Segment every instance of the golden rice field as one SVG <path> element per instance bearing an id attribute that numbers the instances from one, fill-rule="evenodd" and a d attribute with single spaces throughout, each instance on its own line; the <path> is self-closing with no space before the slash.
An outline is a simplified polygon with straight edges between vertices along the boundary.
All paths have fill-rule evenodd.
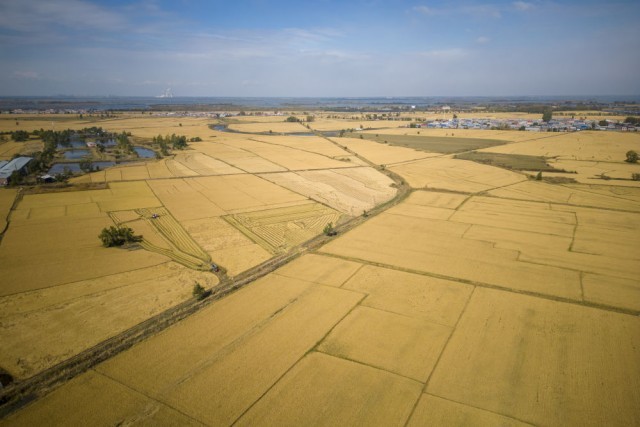
<path id="1" fill-rule="evenodd" d="M 39 424 L 296 425 L 640 425 L 640 216 L 640 186 L 629 180 L 557 184 L 529 179 L 526 174 L 477 163 L 359 139 L 299 137 L 228 134 L 211 131 L 217 135 L 170 159 L 194 172 L 109 182 L 107 189 L 25 196 L 9 214 L 9 225 L 0 245 L 0 276 L 3 280 L 0 308 L 0 341 L 10 349 L 0 354 L 0 367 L 23 379 L 187 297 L 196 279 L 209 288 L 217 283 L 214 275 L 186 268 L 155 252 L 100 249 L 95 229 L 115 221 L 143 230 L 151 245 L 222 264 L 233 276 L 320 232 L 324 225 L 395 197 L 391 181 L 375 169 L 337 160 L 344 147 L 376 165 L 384 164 L 411 186 L 411 194 L 403 201 L 276 270 L 99 365 L 9 415 L 1 423 L 30 426 Z M 579 179 L 609 164 L 614 178 L 633 171 L 623 155 L 637 140 L 621 135 L 576 133 L 531 140 L 488 132 L 486 138 L 506 140 L 491 152 L 554 156 L 559 165 L 576 166 Z M 229 174 L 208 173 L 217 168 L 206 157 L 240 170 Z M 311 125 L 328 128 L 350 122 L 319 117 Z M 237 126 L 270 126 L 272 118 L 252 118 Z M 483 138 L 481 131 L 459 137 Z M 183 118 L 183 129 L 193 125 Z M 161 221 L 148 217 L 159 212 Z"/>
<path id="2" fill-rule="evenodd" d="M 285 253 L 294 247 L 322 233 L 327 224 L 337 224 L 340 218 L 340 213 L 328 207 L 315 203 L 309 203 L 300 205 L 234 214 L 223 218 L 230 224 L 268 251 L 274 254 Z"/>

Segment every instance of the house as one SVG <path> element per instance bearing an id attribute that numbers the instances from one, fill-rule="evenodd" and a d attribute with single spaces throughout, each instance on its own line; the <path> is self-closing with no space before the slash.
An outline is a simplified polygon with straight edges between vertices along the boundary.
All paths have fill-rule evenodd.
<path id="1" fill-rule="evenodd" d="M 9 184 L 11 175 L 16 171 L 17 171 L 23 174 L 28 174 L 28 163 L 33 159 L 30 157 L 18 157 L 6 163 L 0 167 L 0 185 L 5 186 Z"/>

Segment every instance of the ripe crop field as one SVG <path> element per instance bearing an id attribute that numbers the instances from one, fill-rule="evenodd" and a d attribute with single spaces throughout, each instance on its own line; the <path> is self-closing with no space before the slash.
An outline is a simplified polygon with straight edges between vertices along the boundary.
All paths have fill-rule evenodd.
<path id="1" fill-rule="evenodd" d="M 10 141 L 0 142 L 0 160 L 5 160 L 9 161 L 17 154 L 26 154 L 38 151 L 42 151 L 43 147 L 43 144 L 41 140 L 27 140 L 29 141 L 19 142 Z"/>
<path id="2" fill-rule="evenodd" d="M 234 214 L 223 218 L 265 249 L 274 254 L 285 253 L 295 246 L 308 240 L 317 235 L 321 234 L 325 226 L 330 223 L 335 224 L 339 221 L 340 213 L 328 207 L 315 203 L 309 203 L 301 205 Z"/>
<path id="3" fill-rule="evenodd" d="M 279 185 L 318 201 L 348 215 L 357 216 L 379 204 L 393 198 L 396 192 L 390 179 L 369 167 L 357 167 L 345 169 L 267 174 L 261 175 L 266 179 Z"/>
<path id="4" fill-rule="evenodd" d="M 405 178 L 411 187 L 454 191 L 474 193 L 514 184 L 528 179 L 523 175 L 502 169 L 469 161 L 447 158 L 434 158 L 392 166 L 389 168 Z"/>
<path id="5" fill-rule="evenodd" d="M 320 233 L 327 222 L 337 223 L 393 198 L 397 191 L 391 180 L 374 168 L 336 161 L 342 145 L 375 164 L 385 165 L 411 187 L 406 198 L 381 212 L 357 219 L 358 226 L 344 229 L 315 250 L 301 248 L 291 262 L 218 300 L 206 300 L 199 311 L 107 360 L 50 393 L 5 416 L 7 424 L 147 423 L 225 425 L 640 425 L 640 249 L 640 188 L 631 181 L 610 180 L 604 185 L 535 181 L 522 172 L 357 138 L 331 138 L 339 147 L 322 138 L 233 134 L 209 130 L 210 138 L 160 163 L 156 177 L 109 183 L 107 189 L 26 195 L 9 216 L 9 226 L 0 245 L 0 340 L 9 349 L 0 356 L 0 367 L 22 379 L 189 297 L 195 280 L 208 288 L 217 284 L 216 276 L 179 265 L 167 257 L 144 250 L 100 249 L 96 230 L 115 221 L 142 231 L 157 248 L 221 264 L 231 277 Z M 524 132 L 439 134 L 444 128 L 428 136 L 460 142 L 498 140 L 503 144 L 479 152 L 523 156 L 558 157 L 557 164 L 575 165 L 584 177 L 609 162 L 616 174 L 630 173 L 636 165 L 624 165 L 624 152 L 637 140 L 611 134 L 528 135 Z M 346 128 L 357 122 L 317 116 L 311 126 Z M 238 126 L 279 124 L 270 117 L 244 117 Z M 184 129 L 201 129 L 204 124 L 173 117 L 162 125 L 181 119 Z M 237 168 L 230 174 L 208 174 L 220 167 Z M 588 155 L 572 157 L 569 146 Z M 429 140 L 424 134 L 407 136 Z"/>
<path id="6" fill-rule="evenodd" d="M 17 190 L 13 189 L 3 189 L 0 193 L 0 233 L 4 231 L 7 225 L 6 220 L 9 214 L 14 201 L 17 194 Z"/>
<path id="7" fill-rule="evenodd" d="M 229 125 L 229 129 L 239 132 L 252 133 L 270 133 L 270 131 L 276 133 L 292 133 L 309 132 L 309 130 L 301 124 L 296 122 L 285 122 L 285 118 L 282 118 L 280 122 L 250 123 L 233 123 Z"/>

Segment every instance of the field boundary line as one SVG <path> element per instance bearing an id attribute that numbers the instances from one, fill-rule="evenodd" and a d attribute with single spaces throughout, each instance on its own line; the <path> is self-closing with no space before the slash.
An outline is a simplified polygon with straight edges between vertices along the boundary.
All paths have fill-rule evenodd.
<path id="1" fill-rule="evenodd" d="M 503 414 L 492 410 L 468 404 L 468 403 L 461 402 L 448 398 L 432 393 L 424 391 L 423 395 L 428 395 L 454 403 L 464 406 L 472 408 L 485 412 L 491 413 L 502 417 L 511 419 L 530 426 L 532 427 L 536 427 L 536 425 L 524 420 L 514 417 L 510 415 Z"/>
<path id="2" fill-rule="evenodd" d="M 325 255 L 337 258 L 388 269 L 436 278 L 478 287 L 492 289 L 544 299 L 559 302 L 576 305 L 629 315 L 636 316 L 640 315 L 640 310 L 629 309 L 586 301 L 582 301 L 574 299 L 532 291 L 513 288 L 451 276 L 428 272 L 367 260 L 361 258 L 338 255 L 327 252 L 318 252 L 318 254 Z M 571 271 L 580 272 L 581 270 L 562 268 L 562 269 Z M 538 264 L 526 261 L 531 264 L 549 266 L 546 264 Z M 592 273 L 596 275 L 602 273 Z"/>
<path id="3" fill-rule="evenodd" d="M 130 390 L 135 393 L 145 397 L 154 402 L 158 404 L 166 407 L 184 416 L 189 419 L 193 420 L 201 424 L 206 425 L 206 423 L 170 405 L 166 402 L 155 397 L 149 395 L 140 390 L 137 389 L 103 372 L 97 371 L 94 369 L 89 369 L 97 375 L 101 376 L 108 380 L 120 385 Z"/>
<path id="4" fill-rule="evenodd" d="M 326 334 L 325 334 L 314 344 L 306 351 L 281 375 L 250 405 L 230 424 L 233 426 L 248 412 L 266 395 L 297 365 L 309 354 L 315 351 L 317 347 L 335 328 L 339 324 L 357 307 L 361 305 L 360 304 L 368 295 L 357 292 L 353 292 L 362 295 L 362 298 L 355 303 L 354 306 L 331 327 Z"/>
<path id="5" fill-rule="evenodd" d="M 465 304 L 458 317 L 454 325 L 452 326 L 446 341 L 440 352 L 436 361 L 433 366 L 433 367 L 426 380 L 423 384 L 422 390 L 412 409 L 410 414 L 404 424 L 405 427 L 407 426 L 415 411 L 422 396 L 425 394 L 431 379 L 439 364 L 445 351 L 448 346 L 453 335 L 457 329 L 459 324 L 471 301 L 474 295 L 477 288 L 475 285 L 472 291 L 465 302 Z"/>

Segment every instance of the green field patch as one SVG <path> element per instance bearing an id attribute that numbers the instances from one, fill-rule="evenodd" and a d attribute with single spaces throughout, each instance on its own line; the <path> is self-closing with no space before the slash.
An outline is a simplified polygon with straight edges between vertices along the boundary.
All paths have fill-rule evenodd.
<path id="1" fill-rule="evenodd" d="M 460 138 L 452 136 L 443 136 L 397 135 L 382 134 L 352 133 L 344 134 L 345 137 L 365 139 L 381 143 L 387 143 L 391 145 L 406 147 L 422 151 L 449 154 L 507 144 L 509 141 L 491 139 L 469 138 Z"/>
<path id="2" fill-rule="evenodd" d="M 540 156 L 535 156 L 515 154 L 510 154 L 483 152 L 476 152 L 472 152 L 459 154 L 454 157 L 458 159 L 468 160 L 480 163 L 503 168 L 513 170 L 519 170 L 534 171 L 562 173 L 563 172 L 570 173 L 563 169 L 557 169 L 547 163 L 547 158 Z"/>

